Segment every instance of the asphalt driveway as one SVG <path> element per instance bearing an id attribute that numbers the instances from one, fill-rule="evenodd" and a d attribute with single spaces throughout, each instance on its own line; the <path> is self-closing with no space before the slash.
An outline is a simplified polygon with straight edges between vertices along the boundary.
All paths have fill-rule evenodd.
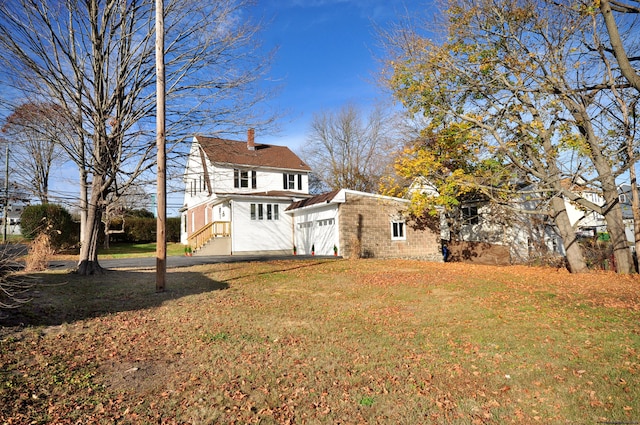
<path id="1" fill-rule="evenodd" d="M 187 267 L 197 265 L 221 263 L 249 262 L 262 261 L 285 260 L 332 259 L 341 258 L 333 256 L 297 256 L 289 255 L 283 256 L 261 255 L 236 255 L 234 256 L 173 256 L 167 257 L 167 268 Z M 98 260 L 102 268 L 111 269 L 129 268 L 138 269 L 155 269 L 156 265 L 156 257 L 143 257 L 139 258 L 103 259 Z M 49 263 L 49 268 L 54 269 L 71 269 L 77 267 L 77 262 L 73 261 L 53 261 Z"/>

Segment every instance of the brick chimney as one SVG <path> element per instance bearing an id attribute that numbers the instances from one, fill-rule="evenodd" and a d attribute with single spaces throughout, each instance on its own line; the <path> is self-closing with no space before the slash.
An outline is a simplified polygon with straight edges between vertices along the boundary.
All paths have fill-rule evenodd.
<path id="1" fill-rule="evenodd" d="M 248 150 L 255 150 L 255 132 L 254 128 L 249 128 L 247 134 L 247 146 Z"/>

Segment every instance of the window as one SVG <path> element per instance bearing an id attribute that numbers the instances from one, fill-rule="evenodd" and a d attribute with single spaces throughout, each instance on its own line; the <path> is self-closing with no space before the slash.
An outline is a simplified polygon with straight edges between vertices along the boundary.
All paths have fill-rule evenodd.
<path id="1" fill-rule="evenodd" d="M 249 181 L 251 181 L 251 188 L 255 189 L 257 186 L 257 179 L 255 171 L 242 170 L 238 169 L 234 169 L 234 188 L 249 188 Z"/>
<path id="2" fill-rule="evenodd" d="M 283 188 L 286 190 L 296 190 L 296 181 L 297 183 L 297 190 L 302 190 L 302 174 L 293 174 L 283 173 Z"/>
<path id="3" fill-rule="evenodd" d="M 479 222 L 478 208 L 474 206 L 469 206 L 471 207 L 462 207 L 462 213 L 463 223 L 466 224 L 472 224 L 470 225 L 478 224 Z"/>
<path id="4" fill-rule="evenodd" d="M 403 221 L 396 221 L 392 222 L 392 235 L 391 239 L 394 240 L 404 240 L 406 239 L 405 232 L 405 222 Z"/>
<path id="5" fill-rule="evenodd" d="M 250 206 L 250 220 L 279 220 L 279 204 L 256 204 L 252 203 Z"/>

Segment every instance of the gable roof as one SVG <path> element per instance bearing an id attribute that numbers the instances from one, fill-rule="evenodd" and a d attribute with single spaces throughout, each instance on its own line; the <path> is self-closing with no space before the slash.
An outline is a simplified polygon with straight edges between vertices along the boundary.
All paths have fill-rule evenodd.
<path id="1" fill-rule="evenodd" d="M 245 166 L 275 168 L 300 171 L 311 171 L 311 168 L 287 147 L 281 146 L 255 143 L 253 150 L 248 148 L 248 142 L 200 136 L 196 136 L 195 139 L 200 145 L 211 162 L 219 164 L 228 164 Z"/>

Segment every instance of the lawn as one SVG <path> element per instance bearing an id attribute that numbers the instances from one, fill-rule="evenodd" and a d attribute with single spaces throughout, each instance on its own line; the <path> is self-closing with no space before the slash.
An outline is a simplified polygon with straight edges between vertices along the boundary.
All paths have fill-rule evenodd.
<path id="1" fill-rule="evenodd" d="M 120 258 L 143 257 L 156 256 L 156 243 L 112 243 L 108 248 L 100 247 L 98 251 L 99 255 L 99 258 Z M 179 243 L 167 243 L 166 248 L 167 256 L 184 255 L 184 248 L 185 246 Z"/>
<path id="2" fill-rule="evenodd" d="M 0 332 L 0 423 L 13 424 L 150 424 L 258 423 L 263 424 L 385 423 L 392 424 L 563 424 L 640 423 L 640 278 L 603 272 L 578 277 L 552 268 L 502 267 L 395 260 L 308 260 L 221 264 L 169 270 L 166 293 L 154 294 L 156 274 L 131 270 L 114 271 L 88 279 L 58 272 L 43 274 L 32 304 L 10 314 Z M 7 326 L 20 322 L 30 326 Z"/>

